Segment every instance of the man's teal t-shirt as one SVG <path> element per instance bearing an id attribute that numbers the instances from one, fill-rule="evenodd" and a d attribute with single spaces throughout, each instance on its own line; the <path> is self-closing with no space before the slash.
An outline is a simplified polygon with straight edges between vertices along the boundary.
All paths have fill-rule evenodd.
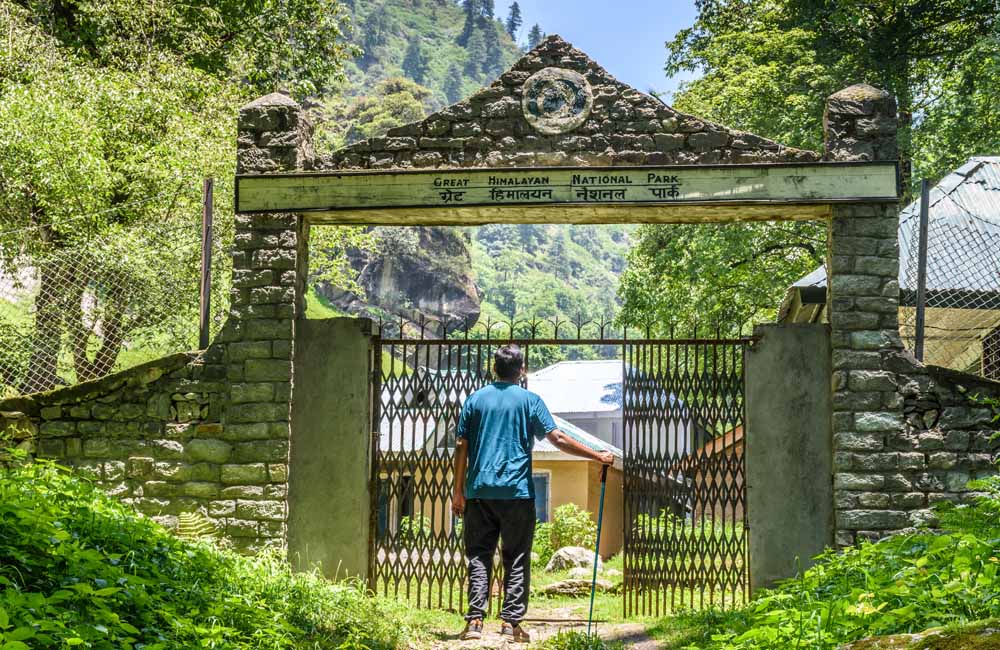
<path id="1" fill-rule="evenodd" d="M 540 440 L 557 427 L 540 396 L 511 383 L 497 382 L 472 393 L 463 406 L 457 428 L 457 437 L 468 441 L 468 460 L 465 495 L 469 499 L 534 499 L 534 488 L 531 473 L 531 454 L 535 439 Z"/>

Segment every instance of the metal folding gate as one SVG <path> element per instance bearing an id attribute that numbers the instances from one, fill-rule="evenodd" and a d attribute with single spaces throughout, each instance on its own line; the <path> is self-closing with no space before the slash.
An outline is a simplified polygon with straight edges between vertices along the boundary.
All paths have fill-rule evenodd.
<path id="1" fill-rule="evenodd" d="M 636 341 L 625 344 L 623 357 L 625 534 L 624 539 L 624 615 L 659 615 L 679 607 L 725 606 L 745 600 L 748 595 L 746 507 L 744 473 L 744 355 L 747 339 L 717 340 Z"/>
<path id="2" fill-rule="evenodd" d="M 512 323 L 506 332 L 496 333 L 487 325 L 485 337 L 476 338 L 467 330 L 429 339 L 421 329 L 416 335 L 376 338 L 373 353 L 371 560 L 368 579 L 373 592 L 400 597 L 419 607 L 461 610 L 464 606 L 465 567 L 460 520 L 451 515 L 453 435 L 462 403 L 470 393 L 492 381 L 492 354 L 497 345 L 513 340 L 524 348 L 528 362 L 540 346 L 605 346 L 604 351 L 620 350 L 623 366 L 624 495 L 607 496 L 624 499 L 624 608 L 626 615 L 661 613 L 676 605 L 730 604 L 747 596 L 745 503 L 743 477 L 743 352 L 749 339 L 675 340 L 609 338 L 604 323 L 590 339 L 578 323 L 573 338 L 562 337 L 557 323 L 552 337 L 540 338 L 537 324 L 519 332 Z"/>

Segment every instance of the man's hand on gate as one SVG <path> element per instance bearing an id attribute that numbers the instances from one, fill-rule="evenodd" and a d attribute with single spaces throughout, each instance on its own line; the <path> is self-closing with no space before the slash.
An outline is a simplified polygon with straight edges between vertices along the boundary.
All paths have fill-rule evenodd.
<path id="1" fill-rule="evenodd" d="M 614 461 L 614 455 L 610 452 L 602 452 L 600 455 L 600 462 L 604 465 L 613 465 Z"/>
<path id="2" fill-rule="evenodd" d="M 452 511 L 455 516 L 464 516 L 466 501 L 464 494 L 459 492 L 452 495 Z"/>

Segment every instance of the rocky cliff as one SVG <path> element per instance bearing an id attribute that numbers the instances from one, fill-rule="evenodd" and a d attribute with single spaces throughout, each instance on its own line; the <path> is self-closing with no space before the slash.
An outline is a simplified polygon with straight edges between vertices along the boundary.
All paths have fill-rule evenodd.
<path id="1" fill-rule="evenodd" d="M 353 313 L 387 317 L 401 316 L 413 322 L 425 320 L 446 321 L 452 328 L 465 321 L 473 323 L 479 318 L 481 297 L 472 275 L 472 262 L 464 233 L 457 229 L 416 227 L 406 228 L 379 229 L 379 246 L 373 252 L 355 252 L 350 262 L 359 275 L 359 283 L 364 291 L 364 296 L 336 290 L 322 284 L 316 288 L 321 295 L 342 310 Z"/>

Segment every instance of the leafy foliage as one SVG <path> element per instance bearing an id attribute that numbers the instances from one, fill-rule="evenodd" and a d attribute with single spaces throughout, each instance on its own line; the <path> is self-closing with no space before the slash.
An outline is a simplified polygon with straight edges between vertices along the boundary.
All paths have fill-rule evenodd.
<path id="1" fill-rule="evenodd" d="M 660 624 L 659 633 L 685 639 L 675 647 L 728 650 L 788 647 L 826 649 L 867 636 L 921 631 L 932 627 L 963 624 L 1000 615 L 1000 520 L 1000 476 L 977 482 L 973 488 L 983 492 L 971 505 L 944 508 L 940 514 L 944 533 L 922 532 L 901 535 L 837 552 L 832 550 L 820 556 L 816 565 L 773 590 L 764 592 L 743 609 L 727 612 L 711 611 L 683 616 Z"/>
<path id="2" fill-rule="evenodd" d="M 353 584 L 332 585 L 317 574 L 294 573 L 275 551 L 250 558 L 219 550 L 208 543 L 181 541 L 150 520 L 137 516 L 84 480 L 46 462 L 0 470 L 0 639 L 5 649 L 82 647 L 161 649 L 183 647 L 287 649 L 326 647 L 377 650 L 394 650 L 401 647 L 407 632 L 399 621 L 397 605 L 371 598 Z"/>
<path id="3" fill-rule="evenodd" d="M 969 156 L 1000 147 L 996 127 L 1000 111 L 992 100 L 1000 89 L 1000 48 L 996 47 L 1000 23 L 993 0 L 974 1 L 806 0 L 705 0 L 698 3 L 698 20 L 667 43 L 667 75 L 699 70 L 699 78 L 682 83 L 672 102 L 678 109 L 777 140 L 783 144 L 815 150 L 823 149 L 822 116 L 827 96 L 851 84 L 865 82 L 889 90 L 899 99 L 901 159 L 913 162 L 913 179 L 942 177 Z M 691 329 L 695 321 L 723 324 L 727 329 L 772 318 L 787 286 L 822 263 L 824 231 L 820 224 L 741 224 L 727 227 L 649 226 L 641 230 L 620 290 L 628 314 L 675 323 L 680 329 Z M 904 164 L 904 183 L 909 177 L 908 166 Z"/>
<path id="4" fill-rule="evenodd" d="M 720 326 L 725 333 L 733 333 L 754 323 L 773 319 L 787 287 L 824 262 L 826 251 L 826 233 L 824 224 L 805 222 L 787 222 L 778 224 L 748 223 L 697 225 L 642 226 L 639 230 L 636 244 L 629 253 L 628 266 L 621 279 L 619 294 L 624 303 L 623 317 L 635 323 L 650 319 L 663 334 L 673 328 L 677 334 L 693 332 L 696 326 L 712 329 Z"/>
<path id="5" fill-rule="evenodd" d="M 538 644 L 542 650 L 623 650 L 626 646 L 620 642 L 608 642 L 595 635 L 590 635 L 575 631 L 562 631 Z"/>
<path id="6" fill-rule="evenodd" d="M 363 102 L 373 94 L 383 81 L 404 76 L 424 87 L 426 96 L 420 99 L 427 112 L 438 109 L 472 93 L 492 80 L 494 76 L 511 65 L 520 54 L 519 48 L 493 13 L 493 3 L 476 0 L 458 3 L 453 0 L 354 0 L 350 11 L 354 28 L 352 42 L 364 51 L 361 57 L 348 62 L 345 67 L 346 81 L 335 88 L 335 92 L 322 92 L 321 99 L 325 104 L 335 97 L 344 102 L 346 112 L 353 112 L 352 103 Z M 353 133 L 346 143 L 369 136 Z M 475 36 L 476 43 L 470 45 L 470 40 Z M 402 119 L 401 124 L 412 120 Z"/>
<path id="7" fill-rule="evenodd" d="M 589 512 L 582 509 L 574 503 L 569 503 L 559 506 L 554 510 L 550 532 L 550 541 L 553 551 L 569 546 L 578 546 L 588 548 L 594 547 L 596 540 L 596 523 Z"/>

